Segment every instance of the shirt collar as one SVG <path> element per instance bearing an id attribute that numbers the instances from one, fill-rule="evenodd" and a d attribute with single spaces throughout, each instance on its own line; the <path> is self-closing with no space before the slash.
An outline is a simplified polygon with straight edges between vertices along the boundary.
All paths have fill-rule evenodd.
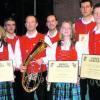
<path id="1" fill-rule="evenodd" d="M 10 39 L 15 39 L 13 38 L 17 35 L 14 33 L 13 34 L 7 33 L 6 36 Z"/>
<path id="2" fill-rule="evenodd" d="M 51 38 L 55 37 L 57 34 L 57 29 L 52 36 L 51 34 L 50 36 L 50 32 L 48 30 L 47 36 L 49 36 Z"/>
<path id="3" fill-rule="evenodd" d="M 37 30 L 35 31 L 34 32 L 30 34 L 27 32 L 26 35 L 28 38 L 35 38 L 36 37 L 38 33 Z"/>
<path id="4" fill-rule="evenodd" d="M 82 18 L 84 17 L 81 18 L 82 22 L 82 23 L 87 24 L 92 23 L 90 22 L 95 22 L 93 15 L 90 20 L 86 21 Z"/>

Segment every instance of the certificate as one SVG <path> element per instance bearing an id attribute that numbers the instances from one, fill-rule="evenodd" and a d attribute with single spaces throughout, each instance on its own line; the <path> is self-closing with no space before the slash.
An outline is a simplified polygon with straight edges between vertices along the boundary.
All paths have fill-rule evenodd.
<path id="1" fill-rule="evenodd" d="M 48 76 L 48 82 L 62 82 L 67 83 L 65 82 L 72 83 L 77 83 L 78 75 L 78 61 L 49 61 Z"/>
<path id="2" fill-rule="evenodd" d="M 81 73 L 81 77 L 83 77 L 87 78 L 100 80 L 100 55 L 84 55 L 82 56 L 82 60 Z"/>
<path id="3" fill-rule="evenodd" d="M 0 82 L 9 81 L 13 81 L 14 80 L 14 76 L 13 69 L 12 61 L 0 61 Z"/>

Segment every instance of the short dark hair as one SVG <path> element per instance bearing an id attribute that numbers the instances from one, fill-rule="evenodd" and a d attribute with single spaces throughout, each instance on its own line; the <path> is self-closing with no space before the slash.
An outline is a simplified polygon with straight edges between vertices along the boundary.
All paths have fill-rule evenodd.
<path id="1" fill-rule="evenodd" d="M 15 21 L 16 20 L 11 17 L 8 18 L 4 20 L 4 25 L 5 25 L 7 21 L 14 21 L 16 23 Z"/>
<path id="2" fill-rule="evenodd" d="M 89 2 L 91 6 L 92 7 L 93 7 L 93 3 L 92 0 L 80 0 L 79 4 L 81 8 L 81 4 L 85 2 Z"/>
<path id="3" fill-rule="evenodd" d="M 94 12 L 94 9 L 100 7 L 100 3 L 96 3 L 93 8 L 93 10 Z"/>
<path id="4" fill-rule="evenodd" d="M 56 15 L 52 14 L 51 14 L 46 17 L 48 18 L 50 16 L 54 16 L 56 21 L 58 20 Z"/>

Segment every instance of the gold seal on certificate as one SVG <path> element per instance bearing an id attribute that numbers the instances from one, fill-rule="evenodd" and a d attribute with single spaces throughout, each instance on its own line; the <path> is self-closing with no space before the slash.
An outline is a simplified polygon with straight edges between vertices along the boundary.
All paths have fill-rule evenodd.
<path id="1" fill-rule="evenodd" d="M 67 83 L 65 82 L 72 83 L 77 83 L 78 75 L 78 61 L 49 61 L 48 77 L 48 82 L 62 82 Z"/>
<path id="2" fill-rule="evenodd" d="M 12 61 L 0 61 L 0 82 L 9 81 L 13 81 L 14 80 L 14 76 L 13 69 Z"/>
<path id="3" fill-rule="evenodd" d="M 100 80 L 100 55 L 84 55 L 82 56 L 82 60 L 81 73 L 81 77 L 83 77 L 87 78 Z"/>

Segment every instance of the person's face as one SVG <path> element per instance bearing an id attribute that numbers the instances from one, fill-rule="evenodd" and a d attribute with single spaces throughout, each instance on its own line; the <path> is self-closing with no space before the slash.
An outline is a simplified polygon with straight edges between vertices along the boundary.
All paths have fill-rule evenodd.
<path id="1" fill-rule="evenodd" d="M 47 19 L 47 23 L 46 24 L 49 30 L 55 30 L 58 23 L 55 17 L 56 16 L 50 15 L 52 16 L 48 16 Z"/>
<path id="2" fill-rule="evenodd" d="M 71 36 L 72 31 L 71 24 L 66 22 L 64 22 L 61 27 L 60 32 L 63 36 L 64 41 L 65 40 Z"/>
<path id="3" fill-rule="evenodd" d="M 10 20 L 6 22 L 4 27 L 7 32 L 11 34 L 13 34 L 14 33 L 16 28 L 16 24 L 15 21 L 10 21 Z"/>
<path id="4" fill-rule="evenodd" d="M 95 20 L 97 24 L 100 24 L 100 7 L 98 7 L 94 9 L 93 15 Z"/>
<path id="5" fill-rule="evenodd" d="M 27 30 L 28 31 L 32 31 L 36 30 L 36 28 L 38 24 L 34 16 L 30 16 L 26 18 L 26 21 L 25 26 Z"/>
<path id="6" fill-rule="evenodd" d="M 92 8 L 90 2 L 84 2 L 82 3 L 81 4 L 81 8 L 80 9 L 83 16 L 83 17 L 87 17 L 91 15 L 93 10 L 93 6 Z"/>

